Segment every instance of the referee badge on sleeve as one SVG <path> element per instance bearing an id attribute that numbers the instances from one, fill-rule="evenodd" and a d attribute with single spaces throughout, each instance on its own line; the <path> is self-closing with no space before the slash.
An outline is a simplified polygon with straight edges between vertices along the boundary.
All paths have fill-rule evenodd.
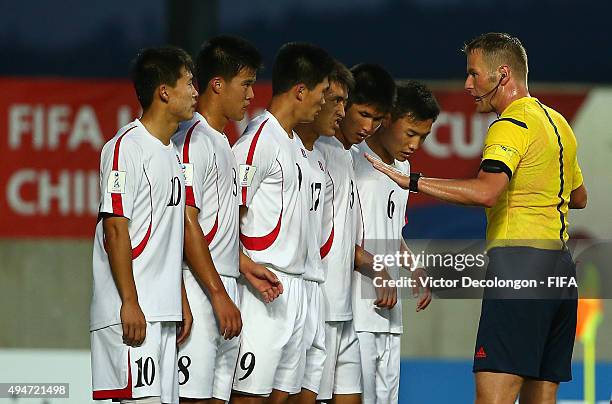
<path id="1" fill-rule="evenodd" d="M 504 145 L 495 144 L 488 147 L 487 146 L 486 153 L 487 156 L 497 156 L 512 159 L 519 153 L 515 149 L 508 146 Z"/>
<path id="2" fill-rule="evenodd" d="M 239 172 L 240 186 L 243 187 L 250 187 L 254 176 L 257 170 L 256 166 L 241 164 L 239 168 Z"/>
<path id="3" fill-rule="evenodd" d="M 107 185 L 107 193 L 116 194 L 124 194 L 125 190 L 126 172 L 124 171 L 119 171 L 113 170 L 110 174 Z"/>
<path id="4" fill-rule="evenodd" d="M 188 186 L 193 186 L 193 164 L 189 163 L 185 163 L 181 165 L 185 179 L 185 185 Z"/>

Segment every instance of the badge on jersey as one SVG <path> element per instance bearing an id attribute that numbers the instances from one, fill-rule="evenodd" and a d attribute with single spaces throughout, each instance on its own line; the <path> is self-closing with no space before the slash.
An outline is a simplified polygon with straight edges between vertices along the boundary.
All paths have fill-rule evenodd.
<path id="1" fill-rule="evenodd" d="M 486 151 L 487 156 L 495 155 L 506 158 L 513 159 L 519 153 L 515 149 L 508 146 L 496 144 L 488 147 Z"/>
<path id="2" fill-rule="evenodd" d="M 193 186 L 193 164 L 189 163 L 185 163 L 181 165 L 185 179 L 185 186 Z"/>
<path id="3" fill-rule="evenodd" d="M 254 176 L 257 170 L 256 166 L 241 164 L 239 168 L 239 172 L 240 184 L 238 184 L 242 187 L 250 187 Z"/>
<path id="4" fill-rule="evenodd" d="M 125 190 L 126 172 L 124 171 L 117 171 L 113 170 L 110 174 L 107 185 L 107 193 L 116 194 L 124 194 Z"/>

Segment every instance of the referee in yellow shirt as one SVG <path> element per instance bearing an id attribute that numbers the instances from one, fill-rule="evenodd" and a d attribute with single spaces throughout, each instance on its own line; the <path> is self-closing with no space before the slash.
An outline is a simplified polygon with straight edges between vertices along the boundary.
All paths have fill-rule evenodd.
<path id="1" fill-rule="evenodd" d="M 480 169 L 476 178 L 464 180 L 427 178 L 415 173 L 409 178 L 397 173 L 382 163 L 370 158 L 372 164 L 404 187 L 453 203 L 486 207 L 488 256 L 487 278 L 544 279 L 548 276 L 575 276 L 575 266 L 566 246 L 568 238 L 568 210 L 586 207 L 587 195 L 576 154 L 577 141 L 571 128 L 563 116 L 529 95 L 527 83 L 528 66 L 526 52 L 518 38 L 502 33 L 486 33 L 468 42 L 464 48 L 467 59 L 467 77 L 464 87 L 474 98 L 477 111 L 482 113 L 497 112 L 498 118 L 490 126 L 486 137 Z M 477 404 L 513 404 L 520 394 L 521 403 L 555 403 L 558 383 L 571 380 L 571 360 L 576 326 L 577 288 L 567 287 L 539 294 L 535 299 L 527 300 L 520 292 L 508 291 L 496 295 L 496 290 L 485 290 L 476 344 L 474 363 Z"/>

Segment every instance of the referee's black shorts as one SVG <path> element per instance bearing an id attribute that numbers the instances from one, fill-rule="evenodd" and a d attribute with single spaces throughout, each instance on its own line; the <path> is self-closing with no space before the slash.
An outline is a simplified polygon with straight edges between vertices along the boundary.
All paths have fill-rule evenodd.
<path id="1" fill-rule="evenodd" d="M 487 268 L 487 279 L 536 279 L 541 287 L 536 290 L 515 290 L 511 288 L 486 289 L 483 301 L 476 343 L 473 372 L 488 371 L 513 374 L 534 379 L 555 382 L 571 381 L 571 361 L 575 337 L 577 314 L 577 287 L 564 285 L 564 281 L 559 281 L 555 287 L 549 287 L 548 278 L 561 279 L 576 278 L 575 266 L 570 253 L 566 250 L 559 251 L 538 249 L 530 247 L 498 247 L 489 250 L 489 264 Z"/>

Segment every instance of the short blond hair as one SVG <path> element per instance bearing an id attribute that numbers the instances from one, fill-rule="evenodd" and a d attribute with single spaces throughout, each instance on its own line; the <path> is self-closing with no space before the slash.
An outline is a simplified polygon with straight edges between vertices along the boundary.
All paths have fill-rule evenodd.
<path id="1" fill-rule="evenodd" d="M 509 66 L 517 75 L 526 82 L 528 73 L 528 62 L 526 50 L 519 39 L 506 33 L 485 33 L 465 43 L 462 50 L 466 55 L 477 50 L 481 51 L 486 62 L 492 69 L 505 64 Z"/>

